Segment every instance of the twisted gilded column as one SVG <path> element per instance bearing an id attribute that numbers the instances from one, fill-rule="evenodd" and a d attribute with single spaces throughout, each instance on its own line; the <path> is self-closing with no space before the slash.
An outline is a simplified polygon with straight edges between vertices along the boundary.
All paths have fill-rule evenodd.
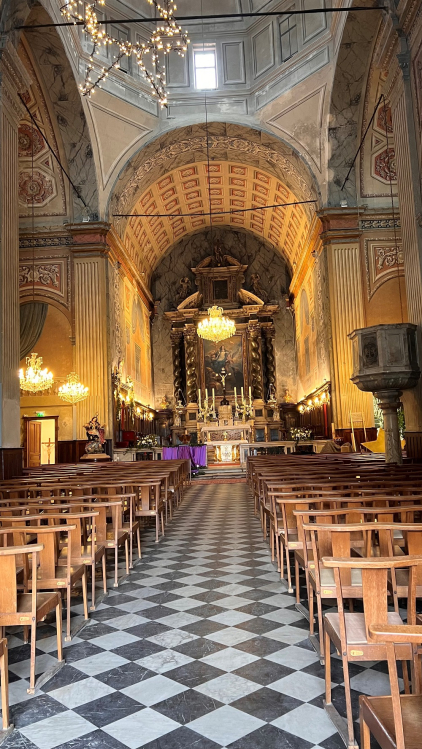
<path id="1" fill-rule="evenodd" d="M 260 341 L 261 335 L 261 330 L 259 324 L 250 324 L 248 329 L 249 341 L 250 371 L 250 375 L 253 400 L 263 400 L 263 382 L 261 356 L 261 345 Z"/>
<path id="2" fill-rule="evenodd" d="M 273 325 L 264 329 L 264 333 L 266 345 L 265 350 L 266 348 L 266 376 L 268 391 L 271 391 L 273 396 L 276 397 L 276 369 L 274 345 L 275 329 Z"/>
<path id="3" fill-rule="evenodd" d="M 0 448 L 20 448 L 20 388 L 18 374 L 20 358 L 19 274 L 19 213 L 18 190 L 18 130 L 19 122 L 25 112 L 18 94 L 23 93 L 30 87 L 30 79 L 13 46 L 5 37 L 0 37 L 0 332 Z M 4 469 L 0 467 L 0 476 L 4 478 Z M 18 461 L 15 471 L 19 469 L 20 453 Z"/>
<path id="4" fill-rule="evenodd" d="M 176 404 L 180 396 L 180 391 L 183 391 L 182 369 L 181 356 L 181 343 L 183 336 L 182 331 L 172 331 L 170 337 L 171 337 L 173 372 L 174 396 Z"/>
<path id="5" fill-rule="evenodd" d="M 185 349 L 186 371 L 186 381 L 187 403 L 197 403 L 197 392 L 198 388 L 197 379 L 197 335 L 195 326 L 191 325 L 187 325 L 185 329 Z"/>

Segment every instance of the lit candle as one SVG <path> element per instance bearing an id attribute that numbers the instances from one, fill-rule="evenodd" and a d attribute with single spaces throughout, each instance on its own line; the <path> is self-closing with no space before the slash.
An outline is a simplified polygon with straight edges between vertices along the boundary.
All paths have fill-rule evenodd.
<path id="1" fill-rule="evenodd" d="M 198 392 L 198 399 L 199 407 L 201 410 L 201 389 L 199 389 Z"/>

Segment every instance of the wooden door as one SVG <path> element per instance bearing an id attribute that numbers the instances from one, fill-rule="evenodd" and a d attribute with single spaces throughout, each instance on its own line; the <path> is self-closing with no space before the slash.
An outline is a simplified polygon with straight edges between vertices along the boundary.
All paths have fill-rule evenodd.
<path id="1" fill-rule="evenodd" d="M 41 423 L 36 421 L 30 421 L 27 423 L 28 435 L 27 443 L 28 459 L 28 467 L 34 467 L 41 465 Z"/>

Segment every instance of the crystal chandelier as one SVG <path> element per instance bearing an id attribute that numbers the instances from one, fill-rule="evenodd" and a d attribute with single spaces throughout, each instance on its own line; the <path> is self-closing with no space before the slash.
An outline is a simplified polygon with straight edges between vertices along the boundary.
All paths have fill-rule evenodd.
<path id="1" fill-rule="evenodd" d="M 54 382 L 53 375 L 47 368 L 41 369 L 43 361 L 42 357 L 38 357 L 37 353 L 33 352 L 30 356 L 26 357 L 27 368 L 24 374 L 23 368 L 19 370 L 20 386 L 21 390 L 34 393 L 49 389 Z"/>
<path id="2" fill-rule="evenodd" d="M 152 33 L 147 41 L 140 41 L 132 42 L 115 38 L 108 33 L 105 26 L 98 20 L 95 8 L 95 1 L 86 5 L 85 0 L 68 0 L 61 6 L 61 12 L 68 21 L 82 22 L 82 27 L 93 45 L 84 83 L 80 85 L 81 94 L 91 96 L 92 91 L 104 81 L 112 70 L 120 67 L 120 61 L 125 57 L 134 57 L 141 72 L 151 86 L 151 93 L 158 97 L 161 107 L 167 106 L 167 101 L 164 56 L 174 52 L 183 57 L 189 43 L 189 38 L 175 19 L 174 14 L 177 8 L 173 0 L 163 0 L 162 6 L 155 0 L 146 0 L 153 7 L 157 15 L 163 19 L 163 25 L 158 26 Z M 110 65 L 102 68 L 94 81 L 90 75 L 94 69 L 94 56 L 100 53 L 101 47 L 106 48 L 113 45 L 117 51 Z M 145 60 L 149 55 L 151 61 L 150 70 L 146 68 Z M 106 0 L 98 0 L 99 5 L 104 5 Z"/>
<path id="3" fill-rule="evenodd" d="M 236 330 L 236 326 L 234 321 L 228 318 L 223 316 L 223 309 L 220 307 L 214 306 L 208 309 L 208 318 L 200 321 L 197 330 L 198 334 L 201 338 L 212 341 L 216 343 L 229 338 L 235 334 Z"/>
<path id="4" fill-rule="evenodd" d="M 60 386 L 58 393 L 59 397 L 73 405 L 83 400 L 88 397 L 89 388 L 80 383 L 78 376 L 74 371 L 68 375 L 66 384 Z"/>

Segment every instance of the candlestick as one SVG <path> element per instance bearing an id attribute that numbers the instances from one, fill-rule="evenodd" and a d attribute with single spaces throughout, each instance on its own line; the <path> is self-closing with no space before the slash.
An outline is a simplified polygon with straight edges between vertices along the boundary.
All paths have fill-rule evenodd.
<path id="1" fill-rule="evenodd" d="M 242 385 L 241 390 L 241 397 L 243 403 L 244 397 L 244 389 Z"/>
<path id="2" fill-rule="evenodd" d="M 215 410 L 215 390 L 213 387 L 212 392 L 212 396 L 213 410 Z"/>
<path id="3" fill-rule="evenodd" d="M 198 392 L 198 401 L 199 407 L 201 410 L 201 389 L 199 389 Z"/>
<path id="4" fill-rule="evenodd" d="M 209 390 L 205 389 L 205 400 L 207 404 L 208 402 L 208 391 Z"/>
<path id="5" fill-rule="evenodd" d="M 249 385 L 249 399 L 251 399 L 251 388 Z"/>
<path id="6" fill-rule="evenodd" d="M 234 388 L 234 396 L 235 404 L 237 407 L 237 390 L 235 386 Z"/>

